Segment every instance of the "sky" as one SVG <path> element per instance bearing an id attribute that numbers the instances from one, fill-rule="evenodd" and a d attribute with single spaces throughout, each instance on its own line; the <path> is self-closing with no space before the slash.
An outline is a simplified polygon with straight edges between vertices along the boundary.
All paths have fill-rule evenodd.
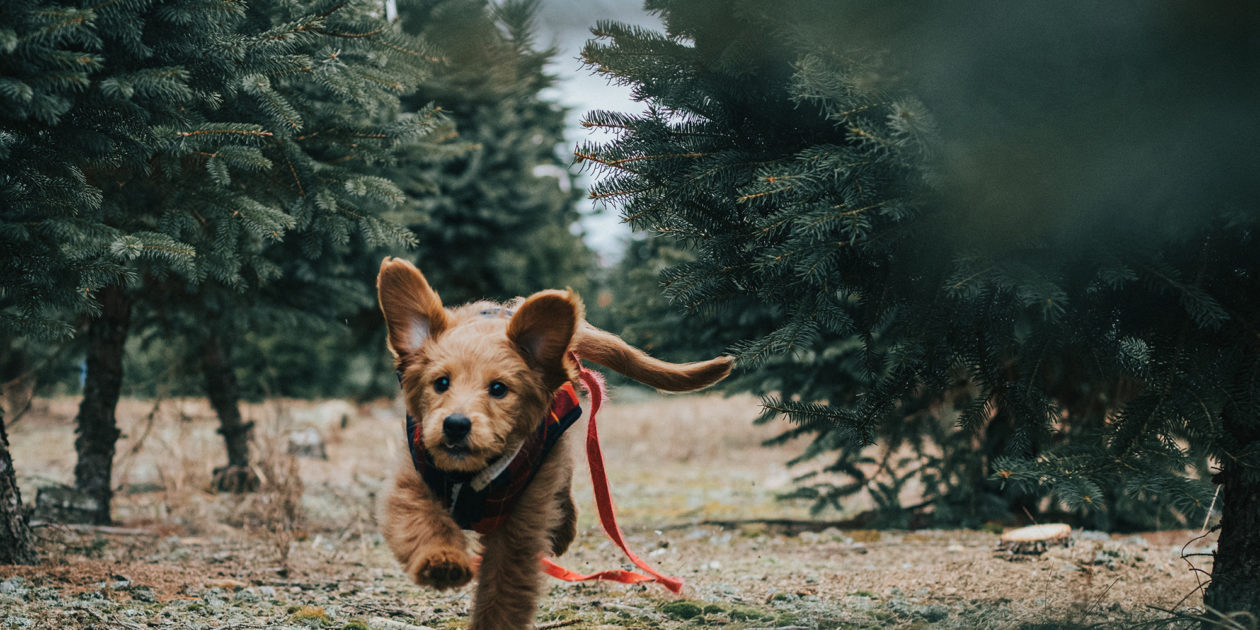
<path id="1" fill-rule="evenodd" d="M 644 108 L 633 101 L 628 88 L 612 85 L 583 66 L 579 57 L 581 49 L 590 36 L 590 29 L 597 20 L 609 19 L 661 30 L 659 18 L 643 12 L 641 0 L 542 0 L 537 21 L 539 46 L 553 45 L 558 51 L 548 69 L 558 79 L 556 87 L 542 94 L 569 108 L 565 152 L 571 155 L 574 145 L 591 137 L 579 125 L 586 111 L 593 109 L 638 112 Z M 604 264 L 611 264 L 619 258 L 630 233 L 629 227 L 622 223 L 615 208 L 605 209 L 601 212 L 585 199 L 580 208 L 584 216 L 581 222 L 588 244 L 598 252 Z M 589 174 L 583 174 L 574 184 L 585 188 L 590 182 Z"/>

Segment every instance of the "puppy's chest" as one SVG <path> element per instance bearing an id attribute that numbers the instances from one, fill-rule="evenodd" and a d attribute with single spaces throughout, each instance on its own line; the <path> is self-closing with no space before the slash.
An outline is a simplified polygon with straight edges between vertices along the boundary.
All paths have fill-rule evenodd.
<path id="1" fill-rule="evenodd" d="M 567 384 L 556 392 L 552 405 L 533 433 L 512 452 L 507 453 L 482 471 L 471 473 L 445 472 L 435 465 L 420 439 L 420 429 L 415 419 L 408 414 L 406 426 L 407 438 L 413 464 L 427 486 L 440 501 L 461 528 L 485 534 L 495 530 L 505 522 L 565 431 L 580 418 L 582 412 L 576 393 L 571 385 Z"/>

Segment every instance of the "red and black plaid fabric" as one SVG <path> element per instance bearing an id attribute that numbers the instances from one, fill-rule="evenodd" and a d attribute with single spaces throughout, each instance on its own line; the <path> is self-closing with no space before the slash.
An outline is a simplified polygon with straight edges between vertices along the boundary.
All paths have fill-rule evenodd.
<path id="1" fill-rule="evenodd" d="M 484 534 L 494 530 L 504 523 L 515 507 L 520 497 L 563 432 L 580 418 L 582 412 L 576 392 L 571 384 L 566 384 L 555 393 L 552 405 L 534 433 L 527 440 L 504 470 L 478 492 L 470 484 L 477 473 L 462 473 L 442 471 L 434 464 L 421 439 L 419 425 L 409 413 L 406 420 L 406 434 L 414 466 L 426 484 L 449 512 L 460 527 Z"/>

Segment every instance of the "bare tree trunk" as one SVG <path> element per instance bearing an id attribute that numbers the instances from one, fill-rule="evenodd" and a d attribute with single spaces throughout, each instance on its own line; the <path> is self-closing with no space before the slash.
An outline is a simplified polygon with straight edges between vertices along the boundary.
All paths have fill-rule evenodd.
<path id="1" fill-rule="evenodd" d="M 1222 508 L 1221 531 L 1210 583 L 1205 594 L 1204 603 L 1223 613 L 1247 611 L 1260 620 L 1260 483 L 1255 472 L 1248 473 L 1243 467 L 1227 461 L 1215 480 L 1221 487 L 1221 504 Z M 1252 440 L 1253 450 L 1260 440 Z"/>
<path id="2" fill-rule="evenodd" d="M 220 421 L 219 433 L 224 437 L 228 461 L 226 466 L 214 470 L 214 487 L 221 492 L 253 492 L 259 488 L 259 479 L 250 467 L 249 442 L 253 426 L 253 422 L 242 422 L 239 406 L 239 385 L 232 367 L 227 346 L 217 331 L 211 331 L 202 345 L 201 362 L 208 397 Z"/>
<path id="3" fill-rule="evenodd" d="M 22 502 L 19 488 L 17 484 L 2 411 L 0 409 L 0 564 L 33 564 L 38 561 L 33 538 Z"/>
<path id="4" fill-rule="evenodd" d="M 124 347 L 129 331 L 131 304 L 123 287 L 109 286 L 100 291 L 101 315 L 90 322 L 87 335 L 88 339 L 87 369 L 83 395 L 77 419 L 78 436 L 75 443 L 78 458 L 75 469 L 75 488 L 93 501 L 89 520 L 97 524 L 109 524 L 112 495 L 112 462 L 119 433 L 115 413 L 122 385 Z"/>
<path id="5" fill-rule="evenodd" d="M 1245 611 L 1260 619 L 1260 471 L 1235 458 L 1223 457 L 1221 471 L 1212 478 L 1220 486 L 1222 514 L 1219 540 L 1212 572 L 1212 579 L 1205 593 L 1204 603 L 1222 613 Z M 1227 452 L 1240 455 L 1260 451 L 1260 418 L 1249 414 L 1246 407 L 1239 405 L 1226 405 L 1222 416 Z M 1239 371 L 1239 386 L 1247 382 L 1248 368 L 1260 360 L 1260 349 L 1253 345 L 1251 349 L 1252 354 Z"/>

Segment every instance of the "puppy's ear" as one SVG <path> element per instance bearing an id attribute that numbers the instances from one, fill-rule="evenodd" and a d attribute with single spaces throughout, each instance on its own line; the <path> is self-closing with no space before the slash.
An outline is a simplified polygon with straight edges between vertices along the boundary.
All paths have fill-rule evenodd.
<path id="1" fill-rule="evenodd" d="M 507 335 L 526 359 L 542 371 L 545 384 L 550 388 L 558 387 L 568 380 L 568 352 L 582 314 L 582 303 L 572 292 L 551 290 L 534 294 L 518 307 L 508 326 Z"/>
<path id="2" fill-rule="evenodd" d="M 378 298 L 388 329 L 388 347 L 397 359 L 401 360 L 420 349 L 426 340 L 441 333 L 447 326 L 448 320 L 440 298 L 417 268 L 406 260 L 387 257 L 382 262 L 377 280 Z"/>

